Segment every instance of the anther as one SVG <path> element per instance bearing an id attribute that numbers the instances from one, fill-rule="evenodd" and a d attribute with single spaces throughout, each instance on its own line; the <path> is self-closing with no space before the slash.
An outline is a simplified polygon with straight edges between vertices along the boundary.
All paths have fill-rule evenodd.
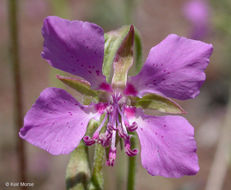
<path id="1" fill-rule="evenodd" d="M 111 114 L 109 113 L 111 113 L 115 110 L 114 109 L 112 105 L 109 105 L 109 107 L 108 105 L 106 109 L 107 113 Z"/>
<path id="2" fill-rule="evenodd" d="M 128 125 L 127 128 L 130 132 L 134 132 L 138 127 L 137 123 L 135 122 L 133 122 L 132 125 Z"/>
<path id="3" fill-rule="evenodd" d="M 115 158 L 116 160 L 116 148 L 110 148 L 109 153 L 109 157 L 107 161 L 106 162 L 107 165 L 110 166 L 114 166 Z"/>
<path id="4" fill-rule="evenodd" d="M 92 138 L 88 136 L 84 136 L 83 139 L 84 143 L 88 146 L 95 144 L 96 140 L 95 142 L 95 139 L 92 139 Z"/>

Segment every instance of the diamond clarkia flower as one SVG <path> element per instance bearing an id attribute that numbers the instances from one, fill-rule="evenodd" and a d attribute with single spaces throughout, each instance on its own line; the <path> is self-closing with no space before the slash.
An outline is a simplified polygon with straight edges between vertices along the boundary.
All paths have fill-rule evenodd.
<path id="1" fill-rule="evenodd" d="M 208 64 L 213 49 L 211 44 L 189 39 L 172 34 L 167 36 L 164 40 L 150 50 L 148 57 L 141 70 L 136 76 L 126 76 L 133 63 L 132 49 L 134 41 L 134 27 L 131 26 L 117 51 L 112 64 L 113 76 L 106 78 L 103 73 L 105 48 L 108 41 L 105 42 L 103 29 L 95 24 L 79 21 L 70 21 L 53 16 L 45 18 L 42 32 L 44 39 L 44 48 L 41 56 L 52 66 L 63 71 L 82 77 L 82 79 L 75 79 L 59 76 L 57 77 L 66 83 L 80 85 L 79 91 L 94 97 L 99 97 L 99 102 L 93 102 L 88 105 L 82 105 L 63 89 L 55 88 L 46 88 L 25 116 L 24 125 L 19 134 L 24 139 L 30 143 L 43 149 L 54 155 L 67 154 L 73 151 L 83 139 L 86 145 L 98 143 L 110 150 L 107 156 L 107 165 L 113 166 L 116 158 L 117 144 L 122 139 L 125 152 L 128 156 L 135 156 L 140 151 L 131 148 L 131 136 L 138 133 L 141 149 L 141 159 L 143 167 L 152 175 L 158 175 L 166 177 L 180 177 L 184 175 L 192 175 L 198 173 L 199 167 L 193 128 L 187 120 L 180 116 L 173 115 L 163 116 L 144 115 L 144 108 L 155 109 L 162 112 L 177 113 L 183 113 L 182 108 L 169 98 L 184 100 L 193 98 L 199 94 L 199 89 L 206 78 L 204 71 Z M 87 136 L 86 133 L 88 124 L 92 119 L 101 121 L 93 135 Z"/>

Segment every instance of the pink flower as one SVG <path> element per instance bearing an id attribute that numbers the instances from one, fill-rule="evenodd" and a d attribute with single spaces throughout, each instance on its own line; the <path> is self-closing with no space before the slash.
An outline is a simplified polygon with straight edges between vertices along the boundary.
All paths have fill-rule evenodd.
<path id="1" fill-rule="evenodd" d="M 102 28 L 92 23 L 77 21 L 70 21 L 52 16 L 45 19 L 42 31 L 44 39 L 44 48 L 42 54 L 43 58 L 47 60 L 50 65 L 69 73 L 82 77 L 91 88 L 105 93 L 104 101 L 83 106 L 64 90 L 56 88 L 48 88 L 43 91 L 38 99 L 25 116 L 24 125 L 19 134 L 22 138 L 54 155 L 67 154 L 76 148 L 82 138 L 87 145 L 97 143 L 110 148 L 107 164 L 113 167 L 116 156 L 116 148 L 118 137 L 124 141 L 124 150 L 129 157 L 138 154 L 138 149 L 131 149 L 130 138 L 136 132 L 140 140 L 142 165 L 152 175 L 159 175 L 167 177 L 180 177 L 184 175 L 192 175 L 197 173 L 199 169 L 193 128 L 187 120 L 180 116 L 149 116 L 145 115 L 142 108 L 137 108 L 131 103 L 131 99 L 144 97 L 148 93 L 170 102 L 180 109 L 182 109 L 168 98 L 174 98 L 182 100 L 193 98 L 199 94 L 199 89 L 206 78 L 204 71 L 208 64 L 212 51 L 212 45 L 171 34 L 160 43 L 151 49 L 147 59 L 139 75 L 126 77 L 124 88 L 119 88 L 115 83 L 115 78 L 109 85 L 102 71 L 104 52 L 104 33 Z M 91 137 L 85 135 L 88 123 L 92 119 L 98 120 L 101 116 L 105 117 Z M 132 41 L 134 37 L 134 29 L 132 25 L 127 37 Z M 118 56 L 114 62 L 114 70 L 118 69 Z M 100 129 L 106 126 L 105 133 Z"/>

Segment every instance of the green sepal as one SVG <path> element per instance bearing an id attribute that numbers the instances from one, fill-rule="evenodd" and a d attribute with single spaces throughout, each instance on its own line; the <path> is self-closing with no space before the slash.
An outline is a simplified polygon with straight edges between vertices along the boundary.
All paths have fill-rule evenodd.
<path id="1" fill-rule="evenodd" d="M 117 52 L 128 32 L 130 28 L 130 26 L 123 26 L 117 30 L 108 32 L 109 33 L 105 33 L 104 38 L 105 38 L 104 53 L 103 69 L 103 73 L 106 77 L 107 82 L 110 83 L 112 78 L 113 72 L 113 63 L 115 56 Z"/>
<path id="2" fill-rule="evenodd" d="M 116 56 L 113 63 L 113 72 L 114 70 L 112 81 L 112 87 L 114 88 L 118 88 L 123 89 L 126 85 L 127 81 L 127 77 L 129 69 L 130 69 L 133 64 L 133 53 L 134 37 L 134 33 L 135 33 L 133 24 L 132 26 L 131 24 L 129 31 L 126 36 L 123 40 L 117 52 L 116 51 Z"/>
<path id="3" fill-rule="evenodd" d="M 142 46 L 141 37 L 139 32 L 135 27 L 134 47 L 134 63 L 129 71 L 129 75 L 132 75 L 133 76 L 139 73 L 142 67 L 144 62 L 143 61 L 143 57 Z"/>
<path id="4" fill-rule="evenodd" d="M 66 189 L 69 190 L 87 190 L 88 184 L 90 180 L 90 174 L 91 176 L 90 169 L 90 168 L 88 156 L 88 147 L 81 141 L 77 148 L 72 152 L 70 158 L 69 162 L 67 166 L 66 173 Z"/>
<path id="5" fill-rule="evenodd" d="M 95 90 L 92 90 L 89 83 L 87 81 L 79 79 L 57 75 L 56 77 L 62 82 L 72 88 L 76 90 L 80 93 L 84 95 L 95 97 L 98 97 L 100 92 Z"/>
<path id="6" fill-rule="evenodd" d="M 132 103 L 133 105 L 137 107 L 141 107 L 144 109 L 152 109 L 157 110 L 161 112 L 173 114 L 182 114 L 186 112 L 176 103 L 169 99 L 159 95 L 155 94 L 147 94 L 141 98 L 135 97 L 131 97 Z"/>

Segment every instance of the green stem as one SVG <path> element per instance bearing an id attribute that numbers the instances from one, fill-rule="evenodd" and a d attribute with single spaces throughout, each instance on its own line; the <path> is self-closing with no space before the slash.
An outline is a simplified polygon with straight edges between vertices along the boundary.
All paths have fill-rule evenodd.
<path id="1" fill-rule="evenodd" d="M 92 181 L 91 179 L 92 184 L 90 184 L 90 190 L 103 190 L 104 182 L 103 173 L 102 169 L 103 169 L 105 154 L 105 150 L 103 146 L 99 144 L 96 144 L 95 147 L 94 162 L 92 174 Z"/>
<path id="2" fill-rule="evenodd" d="M 17 141 L 17 147 L 18 161 L 19 169 L 18 173 L 19 177 L 19 181 L 24 182 L 26 181 L 26 163 L 25 152 L 24 141 L 18 137 L 18 132 L 22 126 L 23 124 L 23 112 L 22 99 L 21 84 L 21 80 L 19 62 L 20 62 L 19 57 L 19 52 L 18 31 L 18 1 L 16 0 L 8 0 L 9 32 L 9 47 L 10 45 L 9 54 L 11 67 L 12 71 L 13 79 L 13 84 L 14 106 L 14 121 L 16 129 L 15 128 L 15 133 Z M 21 189 L 26 189 L 22 185 Z"/>
<path id="3" fill-rule="evenodd" d="M 128 168 L 127 183 L 127 190 L 135 190 L 135 178 L 136 174 L 135 176 L 136 172 L 136 156 L 132 156 L 134 157 L 128 157 Z M 132 138 L 131 139 L 131 146 L 132 144 L 131 148 L 134 148 L 136 145 L 136 138 L 134 137 Z"/>

